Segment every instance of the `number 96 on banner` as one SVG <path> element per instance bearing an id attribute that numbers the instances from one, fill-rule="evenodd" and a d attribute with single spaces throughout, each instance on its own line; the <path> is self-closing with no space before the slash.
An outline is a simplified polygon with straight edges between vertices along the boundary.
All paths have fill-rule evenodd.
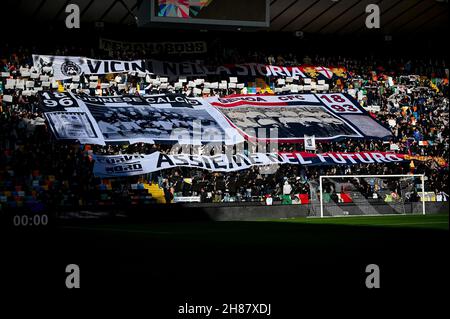
<path id="1" fill-rule="evenodd" d="M 342 94 L 333 93 L 329 94 L 322 94 L 318 96 L 323 103 L 333 112 L 339 114 L 358 114 L 363 113 L 358 106 L 353 103 L 347 98 Z"/>
<path id="2" fill-rule="evenodd" d="M 41 99 L 44 104 L 44 109 L 56 111 L 62 111 L 66 109 L 64 108 L 71 107 L 78 107 L 77 103 L 75 101 L 72 97 L 65 93 L 61 92 L 45 92 L 40 94 Z"/>

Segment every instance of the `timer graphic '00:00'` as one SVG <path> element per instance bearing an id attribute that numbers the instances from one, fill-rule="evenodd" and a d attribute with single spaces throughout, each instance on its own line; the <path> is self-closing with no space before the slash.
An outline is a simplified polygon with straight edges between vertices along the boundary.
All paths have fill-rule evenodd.
<path id="1" fill-rule="evenodd" d="M 36 214 L 34 215 L 14 215 L 13 220 L 13 225 L 16 226 L 46 226 L 48 223 L 48 216 L 45 214 L 40 215 Z"/>

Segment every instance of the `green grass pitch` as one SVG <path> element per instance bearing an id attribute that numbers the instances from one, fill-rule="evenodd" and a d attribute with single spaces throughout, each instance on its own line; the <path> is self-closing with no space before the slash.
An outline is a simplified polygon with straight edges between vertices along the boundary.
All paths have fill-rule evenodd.
<path id="1" fill-rule="evenodd" d="M 437 214 L 435 215 L 406 215 L 384 216 L 371 216 L 349 217 L 336 217 L 314 218 L 300 218 L 277 220 L 284 222 L 290 222 L 308 224 L 342 225 L 363 226 L 394 227 L 424 228 L 449 230 L 449 214 Z"/>
<path id="2" fill-rule="evenodd" d="M 447 268 L 448 214 L 416 215 L 357 217 L 272 219 L 249 221 L 214 222 L 210 221 L 170 222 L 138 222 L 57 226 L 49 232 L 32 234 L 16 233 L 8 239 L 18 265 L 39 267 L 43 271 L 58 273 L 59 268 L 74 262 L 81 264 L 85 287 L 109 287 L 141 285 L 163 289 L 172 283 L 189 291 L 195 287 L 211 288 L 226 285 L 240 285 L 247 281 L 262 286 L 267 282 L 292 284 L 296 287 L 327 285 L 328 278 L 353 287 L 360 287 L 364 284 L 365 266 L 374 262 L 385 270 L 384 283 L 401 287 L 418 284 L 424 286 L 441 280 L 440 274 Z M 411 276 L 423 280 L 418 283 L 410 281 Z"/>

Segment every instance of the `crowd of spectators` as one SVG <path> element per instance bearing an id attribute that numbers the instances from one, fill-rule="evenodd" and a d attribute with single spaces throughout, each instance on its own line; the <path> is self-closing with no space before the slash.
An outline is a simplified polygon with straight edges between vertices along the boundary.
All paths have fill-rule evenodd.
<path id="1" fill-rule="evenodd" d="M 448 166 L 439 165 L 437 161 L 341 166 L 325 166 L 311 167 L 292 165 L 282 165 L 272 174 L 266 174 L 264 170 L 256 167 L 232 173 L 221 173 L 189 168 L 175 168 L 141 176 L 107 181 L 94 177 L 92 171 L 92 153 L 101 154 L 171 152 L 172 145 L 146 144 L 95 146 L 61 143 L 53 139 L 42 114 L 37 107 L 35 94 L 22 94 L 25 90 L 5 88 L 7 78 L 20 79 L 20 68 L 32 68 L 31 54 L 35 48 L 10 48 L 0 55 L 0 72 L 9 72 L 9 76 L 0 78 L 0 209 L 15 207 L 48 208 L 97 206 L 105 204 L 129 203 L 134 189 L 130 186 L 139 183 L 156 183 L 164 189 L 167 202 L 179 196 L 200 196 L 202 202 L 263 201 L 268 197 L 281 200 L 287 196 L 295 200 L 297 194 L 311 194 L 311 181 L 316 181 L 320 175 L 393 174 L 424 173 L 427 177 L 425 190 L 439 194 L 448 194 Z M 244 53 L 231 50 L 219 58 L 211 58 L 206 63 L 258 62 L 279 65 L 311 64 L 316 65 L 338 65 L 347 68 L 346 78 L 335 78 L 329 81 L 331 92 L 345 92 L 355 97 L 370 113 L 373 117 L 392 131 L 393 137 L 388 140 L 360 140 L 350 139 L 327 143 L 318 143 L 316 152 L 392 151 L 402 153 L 448 159 L 449 139 L 448 66 L 445 61 L 425 60 L 353 58 L 262 54 L 258 53 Z M 91 89 L 88 94 L 95 95 L 139 94 L 138 85 L 149 94 L 163 92 L 154 85 L 141 86 L 143 79 L 135 75 L 123 74 L 121 81 L 127 83 L 126 89 L 119 90 L 116 85 L 101 90 Z M 95 52 L 91 49 L 69 48 L 59 48 L 54 51 L 54 55 L 88 55 L 94 58 L 118 58 L 122 59 L 145 58 L 145 52 Z M 284 151 L 303 150 L 303 144 L 279 144 L 279 150 Z M 239 93 L 237 89 L 223 90 L 217 89 L 207 95 L 222 95 Z M 185 85 L 181 90 L 182 94 L 193 94 Z M 11 96 L 13 101 L 4 101 L 5 95 Z"/>

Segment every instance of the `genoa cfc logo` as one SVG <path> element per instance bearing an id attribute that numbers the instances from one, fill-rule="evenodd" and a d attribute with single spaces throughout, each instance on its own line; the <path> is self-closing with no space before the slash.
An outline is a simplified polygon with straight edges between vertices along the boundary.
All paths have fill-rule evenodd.
<path id="1" fill-rule="evenodd" d="M 76 76 L 81 74 L 81 67 L 75 63 L 70 61 L 65 61 L 61 66 L 61 72 L 66 76 Z"/>

